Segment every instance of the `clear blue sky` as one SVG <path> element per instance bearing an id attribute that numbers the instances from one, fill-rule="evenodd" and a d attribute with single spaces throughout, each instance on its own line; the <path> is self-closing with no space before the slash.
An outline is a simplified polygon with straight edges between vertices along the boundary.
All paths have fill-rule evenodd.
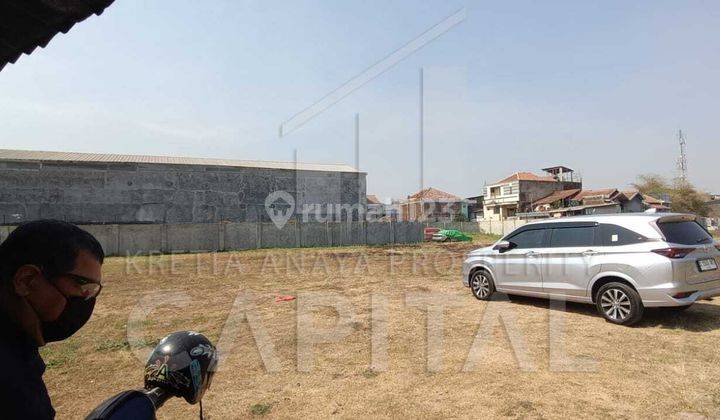
<path id="1" fill-rule="evenodd" d="M 117 0 L 102 16 L 89 18 L 39 51 L 0 71 L 0 147 L 11 148 L 193 156 L 291 161 L 296 148 L 302 161 L 353 164 L 353 114 L 361 113 L 361 169 L 368 172 L 368 191 L 384 198 L 404 196 L 418 190 L 418 67 L 426 68 L 426 184 L 464 196 L 479 194 L 485 181 L 492 182 L 518 170 L 538 171 L 542 167 L 561 163 L 581 171 L 588 187 L 626 187 L 640 173 L 675 174 L 677 128 L 687 131 L 690 177 L 700 188 L 720 193 L 718 128 L 720 104 L 720 3 L 713 1 L 623 1 L 499 2 L 331 1 L 321 2 L 161 1 Z M 277 138 L 279 124 L 463 6 L 467 20 L 285 138 Z"/>

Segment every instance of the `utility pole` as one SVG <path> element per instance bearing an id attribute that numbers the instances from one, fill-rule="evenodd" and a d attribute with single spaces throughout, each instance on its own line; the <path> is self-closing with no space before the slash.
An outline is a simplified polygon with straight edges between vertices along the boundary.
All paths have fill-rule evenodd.
<path id="1" fill-rule="evenodd" d="M 688 172 L 688 166 L 686 152 L 686 140 L 682 130 L 679 130 L 678 136 L 680 148 L 680 155 L 678 159 L 677 166 L 679 172 L 679 176 L 682 181 L 686 182 L 688 178 L 687 174 Z"/>
<path id="2" fill-rule="evenodd" d="M 355 168 L 357 172 L 357 177 L 356 178 L 358 190 L 358 222 L 362 221 L 362 218 L 366 210 L 362 208 L 362 203 L 365 198 L 366 190 L 364 195 L 361 183 L 362 175 L 360 171 L 360 114 L 356 112 L 354 120 L 354 144 L 355 164 Z"/>
<path id="3" fill-rule="evenodd" d="M 354 152 L 355 156 L 355 167 L 359 172 L 360 168 L 360 114 L 356 112 L 355 117 L 354 132 L 355 148 Z"/>
<path id="4" fill-rule="evenodd" d="M 419 175 L 420 191 L 424 190 L 424 71 L 422 67 L 419 70 Z"/>

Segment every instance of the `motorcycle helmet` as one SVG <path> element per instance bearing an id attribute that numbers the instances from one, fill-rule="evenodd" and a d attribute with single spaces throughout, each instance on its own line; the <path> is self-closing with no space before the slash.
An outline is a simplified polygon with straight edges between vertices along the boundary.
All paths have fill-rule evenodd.
<path id="1" fill-rule="evenodd" d="M 145 389 L 150 389 L 158 387 L 178 397 L 183 397 L 189 404 L 195 404 L 201 400 L 205 392 L 209 387 L 217 365 L 218 359 L 217 351 L 214 345 L 202 334 L 190 331 L 174 332 L 162 339 L 151 354 L 146 364 L 144 377 Z"/>

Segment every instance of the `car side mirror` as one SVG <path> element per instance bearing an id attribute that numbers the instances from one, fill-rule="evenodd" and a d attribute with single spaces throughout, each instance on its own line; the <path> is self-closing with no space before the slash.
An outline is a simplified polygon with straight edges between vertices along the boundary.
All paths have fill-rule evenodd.
<path id="1" fill-rule="evenodd" d="M 499 242 L 495 245 L 493 249 L 496 250 L 500 251 L 501 253 L 510 249 L 511 249 L 512 245 L 509 241 L 504 240 Z"/>

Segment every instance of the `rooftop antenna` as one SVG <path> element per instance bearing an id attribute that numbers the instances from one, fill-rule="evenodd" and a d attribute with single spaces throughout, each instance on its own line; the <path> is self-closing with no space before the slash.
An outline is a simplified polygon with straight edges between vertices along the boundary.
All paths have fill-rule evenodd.
<path id="1" fill-rule="evenodd" d="M 680 150 L 680 155 L 677 162 L 677 167 L 679 172 L 679 176 L 682 181 L 686 182 L 688 178 L 687 175 L 688 170 L 688 166 L 686 152 L 686 139 L 681 129 L 678 135 Z"/>

